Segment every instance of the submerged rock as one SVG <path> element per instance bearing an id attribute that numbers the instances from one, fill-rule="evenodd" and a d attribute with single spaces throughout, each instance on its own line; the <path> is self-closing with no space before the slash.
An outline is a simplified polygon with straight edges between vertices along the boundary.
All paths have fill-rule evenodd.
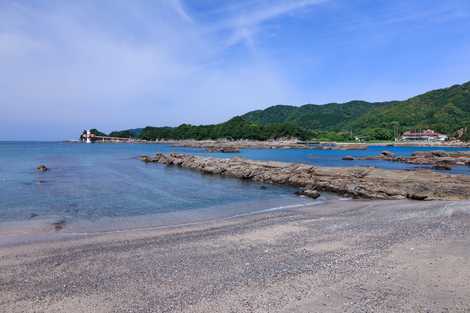
<path id="1" fill-rule="evenodd" d="M 427 195 L 413 194 L 407 194 L 407 198 L 408 198 L 412 200 L 416 200 L 423 201 L 427 199 L 428 197 Z"/>
<path id="2" fill-rule="evenodd" d="M 59 220 L 55 222 L 51 223 L 51 224 L 53 227 L 55 231 L 59 231 L 63 230 L 66 224 L 66 223 L 65 219 L 60 219 L 62 220 Z"/>
<path id="3" fill-rule="evenodd" d="M 343 160 L 352 161 L 356 159 L 352 156 L 345 156 L 341 159 Z"/>
<path id="4" fill-rule="evenodd" d="M 212 147 L 208 147 L 207 150 L 209 152 L 213 152 L 230 153 L 238 153 L 240 152 L 240 148 L 235 146 L 216 146 Z"/>
<path id="5" fill-rule="evenodd" d="M 319 144 L 321 145 L 312 146 L 311 149 L 320 150 L 367 150 L 369 146 L 366 144 Z"/>
<path id="6" fill-rule="evenodd" d="M 393 152 L 385 150 L 386 151 L 382 151 L 381 154 L 383 156 L 387 157 L 391 157 L 391 158 L 395 157 L 395 154 Z"/>
<path id="7" fill-rule="evenodd" d="M 146 155 L 142 155 L 138 158 L 141 160 L 145 162 L 146 163 L 152 162 L 151 158 L 148 156 Z"/>
<path id="8" fill-rule="evenodd" d="M 40 172 L 44 172 L 48 171 L 48 167 L 47 169 L 46 165 L 40 164 L 42 165 L 38 165 L 36 169 L 38 169 L 36 170 Z"/>
<path id="9" fill-rule="evenodd" d="M 450 154 L 444 151 L 417 151 L 419 152 L 415 152 L 411 155 L 414 157 L 428 158 L 439 157 L 449 157 L 450 155 Z"/>
<path id="10" fill-rule="evenodd" d="M 294 193 L 300 196 L 306 196 L 311 198 L 316 199 L 322 195 L 317 190 L 307 189 L 302 189 Z"/>
<path id="11" fill-rule="evenodd" d="M 433 169 L 440 170 L 452 170 L 452 168 L 449 164 L 445 163 L 435 163 L 437 164 L 433 165 Z"/>

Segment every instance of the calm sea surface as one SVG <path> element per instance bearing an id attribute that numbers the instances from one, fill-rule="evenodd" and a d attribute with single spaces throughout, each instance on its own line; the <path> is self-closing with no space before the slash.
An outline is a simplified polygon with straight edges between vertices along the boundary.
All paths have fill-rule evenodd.
<path id="1" fill-rule="evenodd" d="M 0 222 L 22 221 L 46 218 L 62 219 L 68 221 L 81 221 L 83 225 L 101 220 L 152 215 L 159 225 L 171 224 L 174 216 L 187 216 L 179 221 L 190 222 L 197 216 L 206 218 L 213 217 L 225 217 L 285 206 L 306 204 L 309 200 L 292 195 L 295 189 L 281 186 L 264 185 L 234 179 L 203 175 L 194 171 L 143 163 L 137 159 L 138 155 L 159 152 L 177 152 L 199 154 L 207 154 L 203 150 L 171 147 L 163 145 L 41 143 L 37 142 L 0 142 Z M 298 162 L 327 166 L 374 166 L 386 168 L 411 169 L 415 166 L 379 161 L 341 161 L 344 155 L 361 156 L 378 155 L 385 147 L 372 147 L 367 150 L 345 151 L 247 149 L 236 155 L 253 159 Z M 409 155 L 414 151 L 433 150 L 437 148 L 386 147 L 398 155 Z M 40 164 L 46 164 L 51 170 L 45 173 L 37 173 L 36 166 Z M 470 167 L 457 167 L 451 172 L 470 174 Z M 224 157 L 235 156 L 215 153 L 210 156 Z M 438 148 L 440 150 L 465 150 L 450 148 Z"/>

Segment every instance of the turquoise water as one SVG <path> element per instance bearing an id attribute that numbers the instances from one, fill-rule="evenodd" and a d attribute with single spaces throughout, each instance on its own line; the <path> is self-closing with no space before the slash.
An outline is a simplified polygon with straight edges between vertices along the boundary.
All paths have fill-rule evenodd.
<path id="1" fill-rule="evenodd" d="M 190 153 L 208 155 L 203 150 L 171 147 L 163 145 L 101 144 L 83 144 L 24 142 L 0 142 L 0 222 L 11 221 L 18 221 L 52 217 L 73 220 L 95 221 L 104 218 L 115 218 L 161 214 L 168 216 L 176 212 L 190 216 L 204 211 L 205 216 L 225 216 L 248 213 L 280 206 L 306 203 L 308 200 L 293 195 L 295 189 L 282 186 L 267 186 L 235 179 L 209 176 L 188 170 L 154 164 L 145 164 L 136 158 L 142 154 L 152 154 L 156 152 L 172 152 Z M 327 166 L 374 166 L 388 168 L 411 169 L 415 166 L 379 161 L 341 161 L 344 155 L 360 156 L 377 155 L 385 147 L 372 147 L 365 151 L 281 150 L 247 149 L 236 155 L 259 160 L 274 160 L 306 163 Z M 435 150 L 435 148 L 397 147 L 386 147 L 398 155 L 408 155 L 417 150 Z M 46 164 L 51 170 L 44 173 L 36 172 L 36 166 L 40 164 Z M 457 167 L 452 172 L 470 174 L 470 167 Z M 228 157 L 233 155 L 215 153 L 210 156 Z M 452 148 L 439 148 L 439 150 L 463 150 Z"/>
<path id="2" fill-rule="evenodd" d="M 178 211 L 192 214 L 199 209 L 216 208 L 222 216 L 235 214 L 305 201 L 293 195 L 295 189 L 278 186 L 266 186 L 234 179 L 203 175 L 197 172 L 154 164 L 146 164 L 136 158 L 142 154 L 152 154 L 158 151 L 172 151 L 189 153 L 198 152 L 193 149 L 176 148 L 160 145 L 100 144 L 34 143 L 1 142 L 0 147 L 0 222 L 45 218 L 63 218 L 69 221 L 83 219 L 92 221 L 105 217 L 119 217 L 160 214 Z M 36 172 L 36 166 L 44 163 L 50 170 L 44 173 Z"/>

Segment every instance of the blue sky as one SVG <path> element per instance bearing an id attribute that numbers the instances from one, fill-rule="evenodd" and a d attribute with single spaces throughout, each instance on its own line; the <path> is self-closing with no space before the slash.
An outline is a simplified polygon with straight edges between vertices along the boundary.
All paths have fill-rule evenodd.
<path id="1" fill-rule="evenodd" d="M 145 126 L 177 125 L 184 122 L 199 124 L 222 122 L 235 115 L 277 104 L 301 105 L 307 103 L 319 104 L 360 99 L 372 101 L 402 99 L 430 90 L 470 80 L 470 0 L 435 0 L 228 0 L 90 1 L 16 1 L 0 0 L 0 140 L 50 140 L 76 138 L 81 129 L 97 127 L 105 131 Z"/>

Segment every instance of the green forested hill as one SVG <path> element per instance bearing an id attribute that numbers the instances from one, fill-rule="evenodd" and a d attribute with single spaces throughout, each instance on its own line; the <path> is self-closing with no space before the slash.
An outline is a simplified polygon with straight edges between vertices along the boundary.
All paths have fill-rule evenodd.
<path id="1" fill-rule="evenodd" d="M 262 124 L 250 122 L 241 117 L 235 117 L 224 123 L 212 125 L 204 125 L 196 126 L 187 124 L 183 124 L 175 128 L 167 127 L 147 127 L 143 129 L 140 138 L 148 140 L 159 139 L 213 139 L 223 138 L 234 139 L 243 139 L 266 140 L 273 138 L 290 137 L 294 137 L 302 139 L 308 139 L 311 132 L 295 125 L 284 123 L 276 123 Z"/>
<path id="2" fill-rule="evenodd" d="M 470 126 L 470 82 L 462 85 L 457 85 L 444 89 L 435 90 L 413 98 L 390 105 L 378 108 L 374 108 L 358 118 L 348 123 L 348 127 L 359 130 L 371 128 L 393 128 L 394 125 L 398 125 L 402 129 L 418 129 L 431 128 L 437 131 L 449 134 L 453 134 L 456 130 Z"/>
<path id="3" fill-rule="evenodd" d="M 470 82 L 467 83 L 433 91 L 402 101 L 397 101 L 374 103 L 359 101 L 353 101 L 342 104 L 335 103 L 323 105 L 305 105 L 300 107 L 286 106 L 275 106 L 262 110 L 250 112 L 241 117 L 250 121 L 263 124 L 288 122 L 306 129 L 318 132 L 345 132 L 357 134 L 372 139 L 392 139 L 395 131 L 402 132 L 406 130 L 431 128 L 437 131 L 452 135 L 460 128 L 470 128 Z"/>
<path id="4" fill-rule="evenodd" d="M 147 127 L 138 131 L 132 130 L 111 133 L 115 135 L 122 135 L 152 140 L 157 139 L 213 139 L 217 138 L 250 139 L 265 139 L 285 137 L 295 137 L 303 139 L 349 140 L 356 135 L 372 140 L 392 140 L 396 134 L 407 130 L 430 128 L 453 136 L 458 129 L 470 129 L 470 82 L 467 83 L 433 91 L 402 101 L 379 102 L 373 103 L 362 101 L 353 101 L 345 103 L 333 103 L 322 105 L 307 104 L 299 107 L 283 105 L 276 105 L 263 110 L 253 111 L 219 124 L 198 126 L 183 124 L 177 127 Z M 470 139 L 470 135 L 467 131 L 465 138 Z"/>
<path id="5" fill-rule="evenodd" d="M 352 101 L 343 104 L 335 103 L 320 105 L 309 104 L 298 107 L 281 105 L 270 107 L 264 110 L 259 110 L 250 112 L 241 116 L 249 121 L 262 124 L 277 123 L 290 123 L 307 129 L 325 131 L 336 131 L 345 130 L 351 122 L 363 115 L 375 107 L 383 107 L 394 103 L 393 102 L 373 103 L 362 101 Z"/>

